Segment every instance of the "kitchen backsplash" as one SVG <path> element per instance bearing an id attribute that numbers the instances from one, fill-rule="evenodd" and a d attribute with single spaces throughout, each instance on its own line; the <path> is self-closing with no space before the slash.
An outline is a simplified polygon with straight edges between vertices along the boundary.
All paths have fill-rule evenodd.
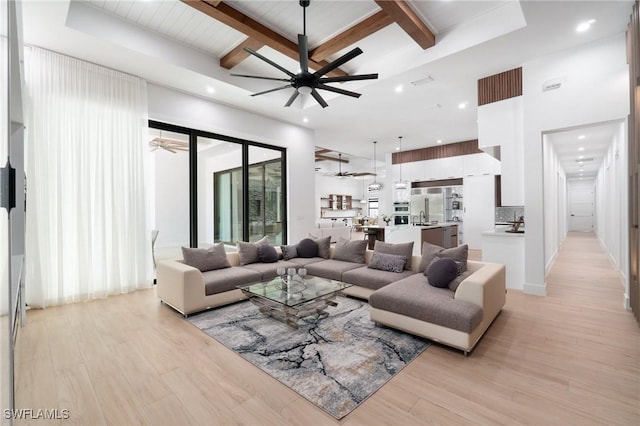
<path id="1" fill-rule="evenodd" d="M 520 216 L 524 216 L 524 206 L 510 206 L 508 207 L 496 207 L 495 212 L 495 222 L 497 223 L 510 222 L 517 221 Z"/>

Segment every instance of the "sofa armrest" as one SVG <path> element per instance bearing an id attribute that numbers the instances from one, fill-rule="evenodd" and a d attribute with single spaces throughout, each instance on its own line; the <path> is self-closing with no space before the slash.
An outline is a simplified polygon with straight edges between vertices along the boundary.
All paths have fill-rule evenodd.
<path id="1" fill-rule="evenodd" d="M 157 268 L 157 293 L 159 298 L 182 313 L 188 313 L 191 306 L 199 301 L 205 294 L 205 287 L 202 273 L 198 269 L 175 260 L 158 261 Z"/>
<path id="2" fill-rule="evenodd" d="M 506 271 L 505 266 L 501 264 L 481 262 L 469 262 L 482 265 L 458 286 L 454 298 L 457 300 L 461 300 L 476 304 L 482 307 L 484 312 L 483 317 L 493 319 L 503 307 L 505 302 L 506 282 Z"/>

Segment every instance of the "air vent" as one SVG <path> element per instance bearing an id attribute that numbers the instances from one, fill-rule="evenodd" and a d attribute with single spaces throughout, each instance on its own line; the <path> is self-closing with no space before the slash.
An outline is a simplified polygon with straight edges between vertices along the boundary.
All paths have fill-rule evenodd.
<path id="1" fill-rule="evenodd" d="M 429 76 L 422 78 L 411 82 L 412 85 L 416 86 L 420 86 L 434 81 L 433 77 Z"/>
<path id="2" fill-rule="evenodd" d="M 592 158 L 586 158 L 580 159 L 574 160 L 579 163 L 582 162 L 594 161 L 594 158 L 590 157 Z"/>
<path id="3" fill-rule="evenodd" d="M 543 83 L 542 90 L 543 92 L 548 91 L 555 90 L 561 88 L 564 78 L 556 78 L 548 80 L 547 81 Z"/>

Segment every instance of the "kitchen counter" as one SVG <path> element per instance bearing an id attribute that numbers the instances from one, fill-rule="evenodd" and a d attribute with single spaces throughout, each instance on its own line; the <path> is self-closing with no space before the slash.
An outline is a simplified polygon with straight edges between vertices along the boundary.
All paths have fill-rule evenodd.
<path id="1" fill-rule="evenodd" d="M 512 226 L 496 226 L 495 229 L 482 232 L 482 260 L 488 262 L 500 263 L 506 265 L 506 282 L 507 288 L 518 289 L 522 290 L 524 286 L 525 275 L 524 272 L 524 233 L 513 233 L 505 232 Z"/>
<path id="2" fill-rule="evenodd" d="M 447 228 L 459 225 L 461 222 L 444 222 L 438 224 L 418 226 L 414 225 L 403 225 L 389 226 L 385 227 L 385 242 L 396 243 L 414 242 L 413 251 L 413 255 L 421 255 L 422 244 L 425 240 L 425 236 L 429 237 L 423 231 L 429 231 L 436 232 L 436 229 Z M 443 246 L 443 244 L 450 248 L 451 244 L 444 244 L 442 241 L 427 241 L 433 244 Z M 457 232 L 453 232 L 455 239 L 453 246 L 457 246 Z M 443 238 L 439 236 L 433 236 L 436 238 Z M 445 232 L 443 229 L 441 235 Z"/>
<path id="3" fill-rule="evenodd" d="M 484 236 L 507 237 L 524 237 L 524 229 L 522 226 L 519 230 L 523 232 L 507 232 L 512 226 L 496 226 L 495 229 L 482 232 L 483 237 Z"/>

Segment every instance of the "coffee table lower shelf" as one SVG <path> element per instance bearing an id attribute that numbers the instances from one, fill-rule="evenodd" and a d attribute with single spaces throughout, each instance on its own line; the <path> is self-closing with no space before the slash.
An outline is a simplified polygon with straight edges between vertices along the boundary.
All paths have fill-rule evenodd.
<path id="1" fill-rule="evenodd" d="M 320 297 L 296 306 L 288 306 L 255 296 L 249 298 L 259 309 L 262 313 L 285 323 L 294 328 L 298 328 L 298 321 L 303 318 L 315 315 L 317 319 L 325 317 L 329 315 L 326 311 L 327 306 L 337 306 L 335 299 L 336 294 L 335 294 Z"/>

